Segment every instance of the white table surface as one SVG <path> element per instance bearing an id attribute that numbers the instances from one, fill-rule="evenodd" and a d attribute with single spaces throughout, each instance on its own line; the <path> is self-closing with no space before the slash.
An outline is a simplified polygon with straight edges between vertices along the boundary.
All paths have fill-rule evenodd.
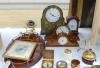
<path id="1" fill-rule="evenodd" d="M 71 68 L 71 66 L 70 62 L 69 62 L 64 54 L 64 50 L 67 49 L 67 48 L 72 50 L 72 57 L 69 59 L 73 60 L 71 59 L 76 59 L 80 60 L 80 68 L 83 68 L 84 66 L 88 66 L 87 65 L 83 63 L 81 59 L 82 55 L 82 52 L 85 51 L 81 49 L 78 53 L 77 50 L 79 47 L 48 47 L 45 49 L 50 49 L 54 50 L 54 67 L 52 68 L 56 68 L 56 62 L 60 60 L 63 60 L 67 62 L 68 63 L 68 67 L 66 68 Z M 2 66 L 6 63 L 3 62 L 3 58 L 1 56 L 3 54 L 4 50 L 13 38 L 14 38 L 20 34 L 20 32 L 25 32 L 25 29 L 21 28 L 17 29 L 19 28 L 15 29 L 7 28 L 1 28 L 0 31 L 3 43 L 3 47 L 0 52 L 0 64 L 0 68 L 5 68 Z M 83 39 L 81 40 L 86 39 L 90 39 L 91 35 L 91 29 L 79 29 L 79 33 L 80 33 L 79 35 L 80 39 Z M 95 52 L 97 57 L 96 56 L 97 61 L 93 63 L 95 64 L 93 65 L 100 65 L 100 52 L 99 54 L 100 50 L 100 45 L 90 45 L 92 46 L 87 48 L 92 48 L 94 52 Z M 41 60 L 33 66 L 30 68 L 41 68 L 42 61 L 42 57 Z M 40 28 L 38 28 L 37 27 L 36 32 L 40 34 Z M 79 42 L 81 46 L 83 44 Z"/>

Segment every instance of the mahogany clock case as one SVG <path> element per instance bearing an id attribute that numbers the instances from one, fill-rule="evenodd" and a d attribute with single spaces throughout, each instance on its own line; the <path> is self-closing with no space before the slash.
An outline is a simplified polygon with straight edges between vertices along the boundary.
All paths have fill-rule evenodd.
<path id="1" fill-rule="evenodd" d="M 78 34 L 78 30 L 79 22 L 79 18 L 76 16 L 71 16 L 66 18 L 67 23 L 66 24 L 69 29 L 69 32 L 74 34 Z M 77 24 L 77 26 L 76 30 L 70 30 L 69 26 L 68 25 L 71 20 L 74 20 L 72 19 L 76 20 Z"/>

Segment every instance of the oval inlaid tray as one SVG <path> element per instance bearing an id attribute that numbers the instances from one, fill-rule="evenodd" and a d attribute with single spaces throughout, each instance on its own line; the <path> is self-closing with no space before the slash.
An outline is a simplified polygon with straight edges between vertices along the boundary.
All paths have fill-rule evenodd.
<path id="1" fill-rule="evenodd" d="M 37 43 L 36 48 L 33 54 L 32 55 L 30 60 L 28 61 L 17 60 L 13 59 L 9 59 L 5 58 L 5 61 L 10 60 L 11 62 L 11 66 L 10 64 L 9 68 L 29 68 L 34 65 L 41 59 L 42 55 L 42 50 L 44 50 L 45 46 L 44 48 L 44 43 L 42 38 L 37 34 L 29 34 L 31 35 L 27 34 L 23 34 L 23 35 L 19 37 L 12 41 L 11 42 L 7 48 L 7 49 L 12 45 L 15 40 L 21 40 L 28 41 L 32 41 Z"/>

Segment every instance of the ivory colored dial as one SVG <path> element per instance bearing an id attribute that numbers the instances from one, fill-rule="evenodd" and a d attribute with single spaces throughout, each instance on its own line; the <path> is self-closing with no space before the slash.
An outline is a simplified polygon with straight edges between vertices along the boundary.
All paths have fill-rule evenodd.
<path id="1" fill-rule="evenodd" d="M 68 41 L 69 40 L 65 37 L 61 37 L 58 39 L 58 43 L 61 45 L 63 45 L 67 43 Z"/>
<path id="2" fill-rule="evenodd" d="M 50 22 L 57 22 L 59 20 L 60 16 L 60 11 L 56 8 L 51 8 L 47 10 L 46 15 L 46 19 Z"/>
<path id="3" fill-rule="evenodd" d="M 77 28 L 77 21 L 74 19 L 73 19 L 69 21 L 68 26 L 70 29 L 71 30 L 76 30 Z"/>

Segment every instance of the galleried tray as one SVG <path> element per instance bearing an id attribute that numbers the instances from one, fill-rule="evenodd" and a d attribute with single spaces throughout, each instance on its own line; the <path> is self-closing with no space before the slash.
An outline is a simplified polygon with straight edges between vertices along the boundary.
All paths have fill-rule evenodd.
<path id="1" fill-rule="evenodd" d="M 19 37 L 14 40 L 13 39 L 9 45 L 8 44 L 7 50 L 11 47 L 14 42 L 14 41 L 19 40 L 24 41 L 28 41 L 35 42 L 36 43 L 36 47 L 29 61 L 18 60 L 14 59 L 5 58 L 5 61 L 10 60 L 11 62 L 11 66 L 10 64 L 9 68 L 29 68 L 34 65 L 41 59 L 42 55 L 42 49 L 43 51 L 45 47 L 44 44 L 43 39 L 37 34 L 23 34 L 23 35 Z"/>

